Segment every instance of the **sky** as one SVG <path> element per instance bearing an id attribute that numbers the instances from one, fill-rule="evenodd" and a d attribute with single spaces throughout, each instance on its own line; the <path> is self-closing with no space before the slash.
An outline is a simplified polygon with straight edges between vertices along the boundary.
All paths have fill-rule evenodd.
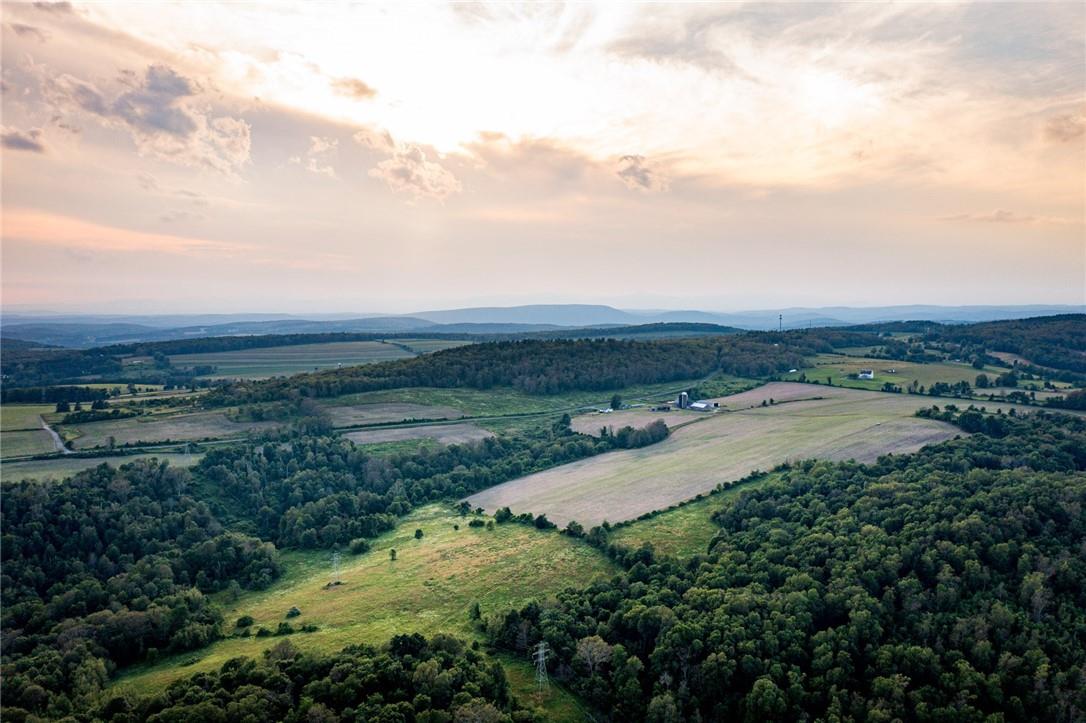
<path id="1" fill-rule="evenodd" d="M 2 297 L 4 309 L 137 313 L 182 312 L 408 312 L 422 309 L 536 303 L 608 303 L 625 308 L 743 309 L 825 305 L 1086 303 L 1086 3 L 535 3 L 431 4 L 113 2 L 4 2 L 2 6 Z"/>

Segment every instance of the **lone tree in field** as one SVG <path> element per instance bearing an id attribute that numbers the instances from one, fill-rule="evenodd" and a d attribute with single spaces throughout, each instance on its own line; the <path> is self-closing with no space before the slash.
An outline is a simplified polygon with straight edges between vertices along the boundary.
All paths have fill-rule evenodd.
<path id="1" fill-rule="evenodd" d="M 420 540 L 423 538 L 424 534 L 422 530 L 420 529 L 416 529 L 414 533 L 414 536 L 416 540 Z"/>
<path id="2" fill-rule="evenodd" d="M 397 557 L 397 553 L 395 549 L 393 548 L 389 550 L 389 557 L 390 561 L 395 561 Z"/>
<path id="3" fill-rule="evenodd" d="M 614 394 L 611 399 L 610 407 L 615 410 L 620 409 L 622 405 L 622 397 L 618 394 Z"/>

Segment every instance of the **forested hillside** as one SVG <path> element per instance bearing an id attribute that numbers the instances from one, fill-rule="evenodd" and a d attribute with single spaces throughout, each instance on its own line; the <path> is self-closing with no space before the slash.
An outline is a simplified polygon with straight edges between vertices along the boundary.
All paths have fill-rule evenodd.
<path id="1" fill-rule="evenodd" d="M 532 394 L 550 394 L 574 390 L 613 390 L 632 385 L 693 379 L 719 371 L 744 376 L 766 376 L 800 366 L 805 356 L 833 349 L 834 344 L 877 341 L 877 337 L 819 330 L 812 333 L 752 334 L 650 341 L 588 340 L 523 341 L 488 343 L 455 348 L 420 357 L 252 383 L 237 383 L 211 392 L 206 403 L 224 405 L 281 399 L 295 392 L 305 396 L 322 397 L 409 386 L 490 388 L 503 385 Z"/>
<path id="2" fill-rule="evenodd" d="M 558 607 L 533 606 L 489 617 L 483 625 L 493 643 L 514 649 L 543 640 L 558 654 L 559 675 L 596 707 L 606 720 L 831 720 L 886 721 L 1080 720 L 1086 706 L 1086 422 L 1038 415 L 1025 420 L 1005 418 L 991 436 L 980 434 L 927 448 L 916 455 L 883 458 L 872 466 L 810 462 L 790 468 L 779 481 L 744 493 L 713 516 L 720 529 L 706 553 L 688 560 L 655 559 L 650 547 L 633 552 L 610 546 L 611 554 L 629 566 L 625 576 L 561 595 Z M 607 549 L 606 531 L 597 529 L 589 536 Z"/>

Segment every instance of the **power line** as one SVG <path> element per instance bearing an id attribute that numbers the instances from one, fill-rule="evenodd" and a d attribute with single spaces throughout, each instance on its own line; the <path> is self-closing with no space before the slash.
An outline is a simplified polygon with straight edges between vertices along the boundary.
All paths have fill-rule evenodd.
<path id="1" fill-rule="evenodd" d="M 536 665 L 536 680 L 539 692 L 543 693 L 549 685 L 549 681 L 546 664 L 547 646 L 544 641 L 540 641 L 538 644 L 534 654 L 534 658 Z"/>

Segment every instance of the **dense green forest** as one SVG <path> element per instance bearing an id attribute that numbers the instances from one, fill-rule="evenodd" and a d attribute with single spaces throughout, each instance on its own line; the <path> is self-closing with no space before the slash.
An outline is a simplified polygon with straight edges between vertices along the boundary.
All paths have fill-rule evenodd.
<path id="1" fill-rule="evenodd" d="M 558 675 L 610 720 L 888 720 L 1079 720 L 1086 704 L 1086 421 L 1040 414 L 1024 419 L 1004 417 L 981 433 L 924 449 L 916 455 L 882 457 L 877 464 L 806 462 L 789 468 L 779 481 L 745 492 L 713 515 L 720 529 L 705 554 L 685 561 L 655 557 L 651 547 L 631 551 L 606 543 L 606 530 L 594 529 L 588 536 L 628 568 L 612 581 L 562 593 L 557 607 L 532 606 L 489 616 L 482 623 L 492 643 L 515 650 L 544 639 L 558 655 Z M 981 412 L 933 410 L 929 414 L 977 428 Z"/>

